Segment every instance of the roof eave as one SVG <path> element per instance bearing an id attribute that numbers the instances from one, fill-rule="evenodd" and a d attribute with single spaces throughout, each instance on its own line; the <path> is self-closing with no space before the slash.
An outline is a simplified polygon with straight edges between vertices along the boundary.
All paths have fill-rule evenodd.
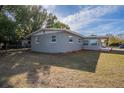
<path id="1" fill-rule="evenodd" d="M 54 28 L 42 28 L 40 29 L 36 30 L 38 31 L 33 32 L 25 37 L 26 38 L 27 38 L 33 35 L 34 34 L 35 34 L 41 31 L 59 31 L 57 30 L 62 31 L 66 31 L 67 32 L 78 36 L 84 38 L 85 36 L 79 34 L 79 33 L 66 29 Z"/>

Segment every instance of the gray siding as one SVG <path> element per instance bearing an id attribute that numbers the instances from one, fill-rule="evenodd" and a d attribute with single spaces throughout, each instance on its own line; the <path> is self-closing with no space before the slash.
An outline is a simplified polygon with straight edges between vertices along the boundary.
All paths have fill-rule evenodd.
<path id="1" fill-rule="evenodd" d="M 80 44 L 78 41 L 79 41 L 79 37 L 80 39 L 82 38 L 77 36 L 69 33 L 63 32 L 58 32 L 56 33 L 52 33 L 40 35 L 37 35 L 39 38 L 40 43 L 38 44 L 36 44 L 35 39 L 36 36 L 32 36 L 31 39 L 31 47 L 32 51 L 44 52 L 49 53 L 61 53 L 74 51 L 81 50 L 82 48 L 82 40 Z M 51 38 L 54 34 L 56 37 L 56 42 L 54 43 L 50 40 L 53 38 Z M 69 37 L 67 36 L 73 36 L 73 42 L 71 43 L 69 43 Z"/>
<path id="2" fill-rule="evenodd" d="M 82 45 L 83 47 L 83 49 L 96 50 L 100 50 L 101 48 L 101 43 L 99 39 L 96 39 L 94 40 L 97 40 L 97 45 L 91 45 L 90 42 L 92 40 L 94 39 L 83 39 L 85 40 L 82 41 L 87 40 L 89 41 L 89 44 L 87 45 Z"/>

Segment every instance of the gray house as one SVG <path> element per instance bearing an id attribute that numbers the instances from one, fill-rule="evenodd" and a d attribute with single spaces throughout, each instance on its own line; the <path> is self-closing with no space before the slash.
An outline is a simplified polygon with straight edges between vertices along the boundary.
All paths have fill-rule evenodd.
<path id="1" fill-rule="evenodd" d="M 107 46 L 103 44 L 105 44 L 103 41 L 107 38 L 105 37 L 98 37 L 94 36 L 90 37 L 87 37 L 75 32 L 69 30 L 63 29 L 47 28 L 43 28 L 45 29 L 39 29 L 39 30 L 34 32 L 26 37 L 31 36 L 31 50 L 34 51 L 40 52 L 53 53 L 62 53 L 76 51 L 83 49 L 94 50 L 102 50 L 100 49 L 104 46 L 104 47 Z"/>

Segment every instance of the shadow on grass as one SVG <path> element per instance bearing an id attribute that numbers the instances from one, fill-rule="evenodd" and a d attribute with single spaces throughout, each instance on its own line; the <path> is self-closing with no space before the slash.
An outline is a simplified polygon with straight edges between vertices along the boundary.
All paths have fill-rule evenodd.
<path id="1" fill-rule="evenodd" d="M 46 87 L 49 85 L 49 81 L 50 71 L 51 66 L 55 66 L 62 67 L 66 68 L 79 70 L 84 71 L 95 73 L 100 53 L 101 52 L 95 51 L 80 51 L 72 53 L 58 54 L 52 54 L 40 53 L 25 51 L 27 52 L 22 51 L 24 52 L 13 52 L 5 55 L 1 57 L 0 58 L 0 87 L 16 87 L 16 85 L 14 86 L 12 85 L 8 82 L 10 77 L 16 75 L 23 73 L 27 73 L 27 82 L 30 86 L 28 87 L 36 87 L 41 86 Z M 17 85 L 19 82 L 18 80 Z M 40 79 L 39 77 L 40 75 Z"/>

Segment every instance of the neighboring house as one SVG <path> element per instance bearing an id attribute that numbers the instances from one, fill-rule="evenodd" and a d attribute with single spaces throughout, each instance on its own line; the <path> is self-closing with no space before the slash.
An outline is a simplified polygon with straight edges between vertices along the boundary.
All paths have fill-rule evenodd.
<path id="1" fill-rule="evenodd" d="M 75 51 L 83 49 L 98 50 L 100 50 L 101 49 L 103 45 L 101 41 L 102 40 L 107 38 L 105 37 L 94 37 L 96 36 L 91 37 L 87 37 L 75 32 L 69 30 L 63 29 L 47 28 L 43 28 L 45 29 L 39 29 L 39 30 L 34 32 L 27 36 L 27 37 L 31 36 L 31 50 L 34 51 L 40 52 L 53 53 L 62 53 Z"/>
<path id="2" fill-rule="evenodd" d="M 21 46 L 25 48 L 29 48 L 31 45 L 30 44 L 30 40 L 24 39 L 26 40 L 21 40 Z"/>

